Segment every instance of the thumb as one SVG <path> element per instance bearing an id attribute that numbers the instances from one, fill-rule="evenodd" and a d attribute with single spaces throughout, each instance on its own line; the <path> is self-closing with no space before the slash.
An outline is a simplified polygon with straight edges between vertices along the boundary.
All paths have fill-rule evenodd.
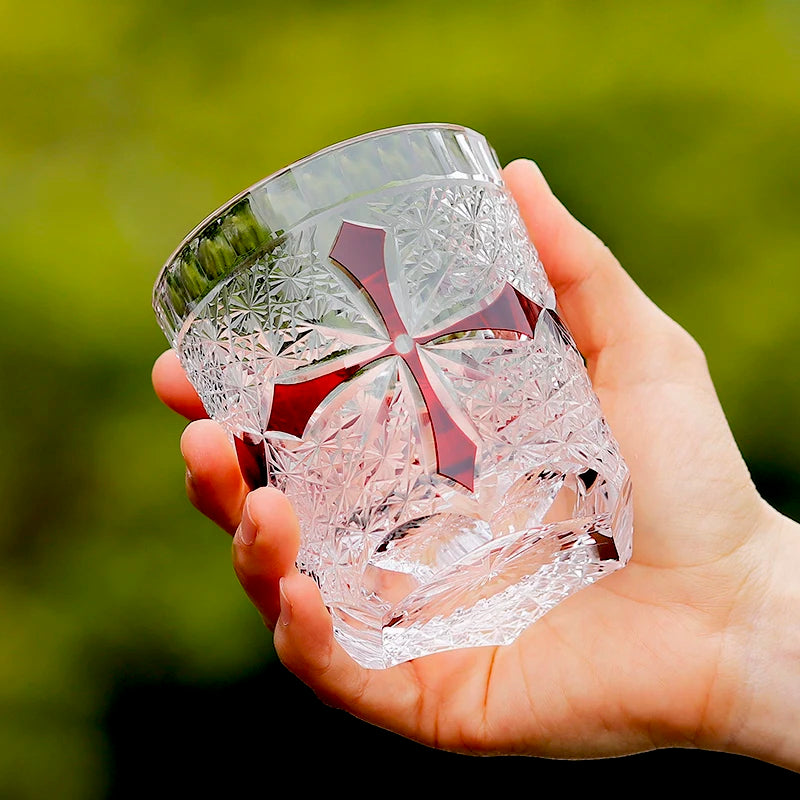
<path id="1" fill-rule="evenodd" d="M 503 171 L 504 181 L 517 202 L 523 220 L 540 256 L 556 295 L 561 313 L 592 373 L 594 363 L 601 352 L 625 344 L 669 320 L 643 293 L 600 239 L 576 220 L 554 195 L 538 167 L 532 160 L 521 159 L 511 162 Z"/>

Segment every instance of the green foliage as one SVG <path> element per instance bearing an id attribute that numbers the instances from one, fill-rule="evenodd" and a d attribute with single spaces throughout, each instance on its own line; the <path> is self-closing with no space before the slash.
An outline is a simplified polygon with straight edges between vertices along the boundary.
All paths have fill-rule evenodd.
<path id="1" fill-rule="evenodd" d="M 748 458 L 794 476 L 800 444 L 797 368 L 800 231 L 800 22 L 790 2 L 515 2 L 257 3 L 35 1 L 4 5 L 0 37 L 0 187 L 0 241 L 6 332 L 0 345 L 6 389 L 0 395 L 0 500 L 6 519 L 0 530 L 0 796 L 17 798 L 102 796 L 106 755 L 100 722 L 114 684 L 128 672 L 169 671 L 196 680 L 229 679 L 271 655 L 268 638 L 231 576 L 225 537 L 190 509 L 184 497 L 178 438 L 183 423 L 156 402 L 149 385 L 150 363 L 165 346 L 150 308 L 151 287 L 159 268 L 189 230 L 222 202 L 266 174 L 329 143 L 376 128 L 409 122 L 452 121 L 484 131 L 504 162 L 521 155 L 536 158 L 561 198 L 610 245 L 647 292 L 702 343 L 735 433 Z M 248 209 L 236 207 L 213 236 L 183 259 L 184 276 L 201 289 L 265 240 Z"/>

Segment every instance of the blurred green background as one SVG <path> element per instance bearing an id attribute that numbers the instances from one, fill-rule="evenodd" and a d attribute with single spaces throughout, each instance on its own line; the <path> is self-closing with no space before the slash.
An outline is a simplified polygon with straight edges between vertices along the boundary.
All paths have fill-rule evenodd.
<path id="1" fill-rule="evenodd" d="M 535 158 L 566 205 L 606 241 L 648 293 L 703 344 L 724 407 L 759 488 L 784 512 L 800 518 L 800 383 L 798 375 L 800 271 L 800 8 L 798 2 L 449 2 L 205 2 L 0 0 L 0 257 L 6 333 L 0 340 L 4 385 L 0 399 L 0 798 L 121 796 L 152 779 L 157 749 L 189 785 L 201 751 L 235 774 L 236 751 L 261 749 L 265 769 L 305 746 L 300 740 L 281 747 L 271 643 L 231 574 L 228 539 L 192 510 L 185 498 L 178 440 L 184 422 L 158 404 L 148 383 L 151 363 L 166 345 L 149 307 L 152 282 L 162 262 L 193 225 L 239 190 L 285 164 L 332 142 L 380 127 L 422 121 L 456 121 L 484 132 L 505 162 L 522 155 Z"/>

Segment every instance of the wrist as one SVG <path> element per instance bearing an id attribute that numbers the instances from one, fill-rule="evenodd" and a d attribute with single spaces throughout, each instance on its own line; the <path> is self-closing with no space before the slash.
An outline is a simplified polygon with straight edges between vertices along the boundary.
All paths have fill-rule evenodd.
<path id="1" fill-rule="evenodd" d="M 764 521 L 739 555 L 743 560 L 743 582 L 731 617 L 720 656 L 717 696 L 726 698 L 717 712 L 709 714 L 703 737 L 703 746 L 745 755 L 800 771 L 800 525 L 766 506 Z"/>

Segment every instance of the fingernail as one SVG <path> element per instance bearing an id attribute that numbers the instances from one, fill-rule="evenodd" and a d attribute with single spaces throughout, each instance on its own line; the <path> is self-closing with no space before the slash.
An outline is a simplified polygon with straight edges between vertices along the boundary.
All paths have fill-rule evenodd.
<path id="1" fill-rule="evenodd" d="M 285 587 L 284 582 L 285 580 L 282 576 L 279 581 L 280 611 L 279 621 L 282 626 L 287 626 L 290 624 L 292 616 L 292 605 L 285 591 Z"/>
<path id="2" fill-rule="evenodd" d="M 241 522 L 237 532 L 238 539 L 244 546 L 251 546 L 255 541 L 258 531 L 256 524 L 253 520 L 249 510 L 250 497 L 249 494 L 244 504 Z"/>

